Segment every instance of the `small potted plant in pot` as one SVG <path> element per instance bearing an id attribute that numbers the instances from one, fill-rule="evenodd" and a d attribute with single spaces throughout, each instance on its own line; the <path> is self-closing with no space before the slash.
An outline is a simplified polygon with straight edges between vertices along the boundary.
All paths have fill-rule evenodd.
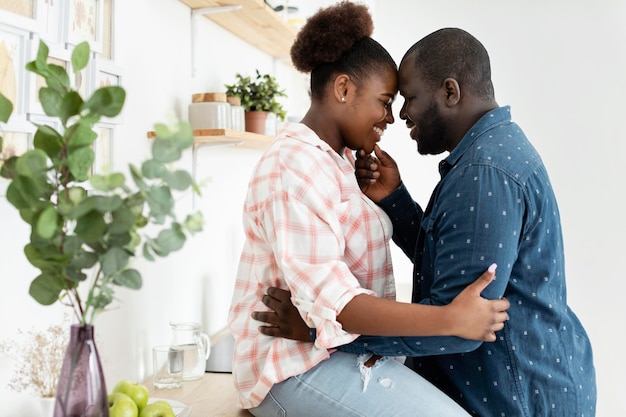
<path id="1" fill-rule="evenodd" d="M 232 96 L 239 97 L 241 101 L 241 105 L 245 111 L 245 126 L 246 131 L 263 134 L 265 131 L 265 125 L 266 119 L 269 113 L 274 113 L 279 120 L 284 121 L 286 112 L 277 98 L 287 96 L 284 90 L 280 88 L 275 78 L 268 74 L 261 74 L 257 68 L 256 73 L 256 78 L 252 79 L 249 75 L 245 77 L 238 73 L 236 75 L 237 80 L 232 84 L 225 84 L 227 96 Z"/>

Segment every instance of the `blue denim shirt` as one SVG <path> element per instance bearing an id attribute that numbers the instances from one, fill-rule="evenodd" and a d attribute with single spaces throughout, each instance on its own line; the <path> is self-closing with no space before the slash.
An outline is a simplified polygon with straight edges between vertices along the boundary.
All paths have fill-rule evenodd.
<path id="1" fill-rule="evenodd" d="M 367 351 L 385 355 L 411 355 L 412 367 L 465 407 L 471 414 L 486 417 L 595 416 L 596 382 L 590 342 L 584 328 L 567 304 L 564 252 L 558 207 L 546 170 L 539 156 L 518 125 L 511 121 L 509 106 L 496 109 L 484 115 L 467 133 L 458 145 L 440 165 L 441 179 L 431 199 L 432 208 L 425 215 L 419 205 L 414 202 L 403 185 L 379 204 L 389 214 L 394 226 L 393 240 L 414 261 L 423 258 L 414 275 L 413 302 L 437 305 L 447 304 L 466 286 L 484 272 L 491 263 L 497 262 L 496 280 L 482 293 L 486 298 L 495 299 L 505 296 L 510 302 L 509 319 L 493 344 L 452 337 L 385 337 L 362 336 L 340 350 L 358 353 Z M 420 224 L 423 229 L 423 248 L 417 246 Z"/>

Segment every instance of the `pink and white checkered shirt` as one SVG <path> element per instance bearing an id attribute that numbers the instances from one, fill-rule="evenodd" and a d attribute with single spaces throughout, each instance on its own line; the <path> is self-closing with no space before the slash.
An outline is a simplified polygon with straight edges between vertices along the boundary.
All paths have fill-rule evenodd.
<path id="1" fill-rule="evenodd" d="M 253 173 L 244 206 L 243 222 L 246 238 L 240 261 L 229 318 L 229 327 L 236 340 L 233 368 L 240 408 L 251 408 L 259 405 L 274 384 L 306 371 L 328 357 L 333 347 L 352 342 L 358 335 L 345 332 L 336 317 L 354 296 L 364 292 L 395 300 L 395 291 L 389 243 L 392 232 L 390 220 L 381 209 L 362 194 L 356 181 L 352 164 L 337 153 L 304 124 L 288 123 L 280 132 L 277 139 L 261 158 Z M 270 285 L 291 290 L 293 301 L 310 327 L 318 329 L 315 344 L 265 336 L 256 331 L 261 323 L 250 318 L 252 311 L 268 310 L 260 300 Z"/>

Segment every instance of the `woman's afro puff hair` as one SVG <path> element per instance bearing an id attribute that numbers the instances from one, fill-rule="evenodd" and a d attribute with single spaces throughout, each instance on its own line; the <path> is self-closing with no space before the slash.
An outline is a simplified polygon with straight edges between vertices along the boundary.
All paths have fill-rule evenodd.
<path id="1" fill-rule="evenodd" d="M 300 71 L 306 73 L 310 72 L 320 64 L 335 62 L 360 39 L 371 36 L 373 32 L 373 21 L 366 6 L 353 3 L 349 1 L 342 1 L 337 4 L 320 10 L 308 19 L 305 25 L 299 32 L 291 49 L 291 57 L 294 67 Z"/>

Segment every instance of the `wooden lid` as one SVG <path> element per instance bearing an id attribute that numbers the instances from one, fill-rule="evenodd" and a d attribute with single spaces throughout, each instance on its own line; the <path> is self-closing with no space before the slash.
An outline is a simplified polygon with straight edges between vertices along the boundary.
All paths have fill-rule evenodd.
<path id="1" fill-rule="evenodd" d="M 230 105 L 235 106 L 240 106 L 241 104 L 241 102 L 240 97 L 232 96 L 228 96 L 227 99 L 227 101 Z"/>
<path id="2" fill-rule="evenodd" d="M 198 93 L 192 95 L 192 103 L 207 102 L 227 102 L 226 93 Z"/>

